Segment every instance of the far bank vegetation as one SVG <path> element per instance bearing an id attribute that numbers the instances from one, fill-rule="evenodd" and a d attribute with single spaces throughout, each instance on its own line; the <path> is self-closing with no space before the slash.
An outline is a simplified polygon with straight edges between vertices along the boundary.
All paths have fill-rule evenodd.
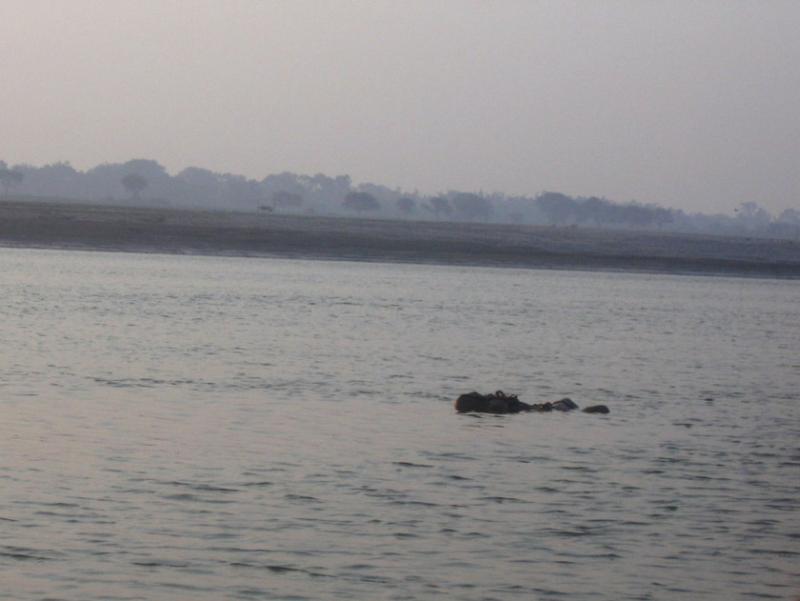
<path id="1" fill-rule="evenodd" d="M 494 193 L 451 191 L 429 195 L 368 183 L 355 184 L 348 175 L 306 175 L 286 172 L 269 175 L 260 180 L 229 173 L 218 173 L 198 167 L 189 167 L 172 176 L 154 160 L 137 159 L 122 163 L 106 163 L 82 172 L 64 161 L 39 167 L 23 164 L 11 166 L 0 160 L 0 192 L 2 198 L 15 200 L 38 199 L 100 203 L 119 206 L 144 206 L 288 214 L 455 222 L 505 223 L 577 228 L 582 227 L 689 232 L 800 239 L 800 209 L 788 209 L 775 216 L 754 201 L 742 202 L 733 215 L 692 213 L 642 202 L 618 202 L 599 197 L 573 197 L 559 192 L 544 191 L 532 196 L 516 196 Z"/>

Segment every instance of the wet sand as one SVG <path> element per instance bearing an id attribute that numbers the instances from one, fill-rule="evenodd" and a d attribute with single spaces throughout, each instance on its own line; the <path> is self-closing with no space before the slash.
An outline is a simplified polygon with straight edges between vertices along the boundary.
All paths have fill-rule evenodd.
<path id="1" fill-rule="evenodd" d="M 415 222 L 233 212 L 139 208 L 26 201 L 4 201 L 0 203 L 0 246 L 42 248 L 244 256 L 261 256 L 542 268 L 625 270 L 678 273 L 711 273 L 761 276 L 800 277 L 800 241 L 794 241 L 653 232 L 612 231 L 586 228 L 428 222 Z"/>

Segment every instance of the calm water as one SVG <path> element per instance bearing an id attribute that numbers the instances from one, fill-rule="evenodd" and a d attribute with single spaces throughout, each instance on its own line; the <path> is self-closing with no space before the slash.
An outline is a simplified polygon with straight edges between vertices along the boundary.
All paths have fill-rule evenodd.
<path id="1" fill-rule="evenodd" d="M 795 281 L 42 251 L 0 250 L 0 591 L 6 600 L 435 599 L 460 600 L 797 599 L 800 581 L 800 282 Z M 612 415 L 458 416 L 451 402 L 461 392 L 499 388 L 533 403 L 569 395 L 580 404 L 607 403 Z"/>

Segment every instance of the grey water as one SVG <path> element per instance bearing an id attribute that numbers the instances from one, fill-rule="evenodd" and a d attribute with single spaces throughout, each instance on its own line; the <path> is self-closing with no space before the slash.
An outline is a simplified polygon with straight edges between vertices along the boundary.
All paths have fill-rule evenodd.
<path id="1" fill-rule="evenodd" d="M 797 599 L 800 581 L 800 281 L 358 263 L 4 249 L 0 255 L 0 598 L 8 600 L 437 599 L 460 600 Z M 605 402 L 612 414 L 456 415 L 451 402 L 461 392 L 500 389 L 533 403 L 569 396 L 582 406 Z"/>

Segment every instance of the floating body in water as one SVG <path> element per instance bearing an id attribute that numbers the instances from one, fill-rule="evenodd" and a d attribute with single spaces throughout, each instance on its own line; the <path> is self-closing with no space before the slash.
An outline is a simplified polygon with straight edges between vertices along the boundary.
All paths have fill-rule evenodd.
<path id="1" fill-rule="evenodd" d="M 499 390 L 494 393 L 484 395 L 474 391 L 469 393 L 460 395 L 455 403 L 455 410 L 460 413 L 473 412 L 503 414 L 525 412 L 541 412 L 560 411 L 565 412 L 579 409 L 577 404 L 569 398 L 564 398 L 558 401 L 533 404 L 529 404 L 519 400 L 517 396 L 512 394 L 508 395 Z M 610 410 L 604 405 L 595 405 L 586 408 L 582 411 L 589 413 L 609 414 Z"/>

